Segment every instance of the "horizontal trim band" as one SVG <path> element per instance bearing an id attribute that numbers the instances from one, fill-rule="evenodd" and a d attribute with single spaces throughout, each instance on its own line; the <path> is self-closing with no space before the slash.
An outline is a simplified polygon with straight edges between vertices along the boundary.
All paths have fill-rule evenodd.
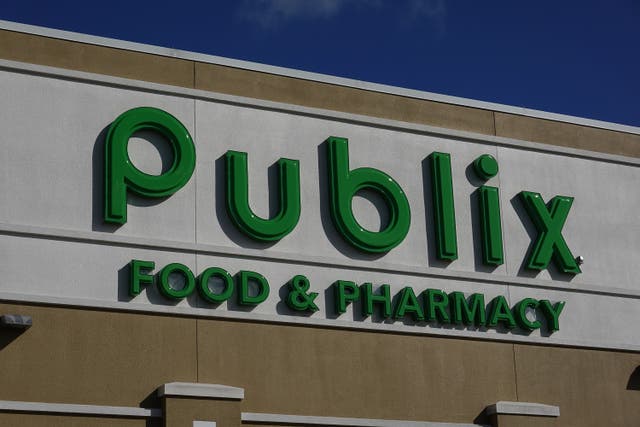
<path id="1" fill-rule="evenodd" d="M 174 382 L 165 384 L 158 389 L 158 396 L 182 396 L 195 397 L 210 398 L 229 399 L 240 400 L 244 399 L 244 389 L 242 388 L 216 384 L 193 383 L 181 382 Z"/>
<path id="2" fill-rule="evenodd" d="M 535 416 L 560 417 L 560 410 L 558 406 L 535 403 L 500 401 L 495 404 L 488 406 L 486 410 L 487 415 L 524 415 Z"/>
<path id="3" fill-rule="evenodd" d="M 640 290 L 601 286 L 582 283 L 576 284 L 564 282 L 560 285 L 552 281 L 511 276 L 506 276 L 484 273 L 443 270 L 438 268 L 398 265 L 377 261 L 373 264 L 366 261 L 350 260 L 348 264 L 335 258 L 285 253 L 269 250 L 268 254 L 261 250 L 245 248 L 237 248 L 190 242 L 186 242 L 117 235 L 88 231 L 67 230 L 45 227 L 0 223 L 0 234 L 41 239 L 70 241 L 88 244 L 109 245 L 174 252 L 178 252 L 246 259 L 251 259 L 299 265 L 339 268 L 347 270 L 363 270 L 382 273 L 420 277 L 428 277 L 477 282 L 501 286 L 510 285 L 588 294 L 593 294 L 629 298 L 640 298 Z"/>
<path id="4" fill-rule="evenodd" d="M 466 339 L 485 341 L 493 341 L 566 347 L 573 347 L 640 352 L 640 345 L 617 342 L 602 344 L 596 342 L 573 339 L 564 339 L 549 337 L 534 337 L 511 334 L 488 333 L 484 331 L 461 329 L 446 329 L 435 327 L 413 328 L 409 329 L 398 323 L 357 323 L 349 321 L 296 316 L 271 315 L 239 311 L 221 311 L 202 308 L 145 304 L 139 304 L 128 302 L 108 302 L 102 300 L 21 294 L 5 292 L 0 292 L 0 302 L 50 305 L 67 307 L 88 308 L 99 310 L 149 314 L 156 314 L 176 316 L 191 316 L 210 319 L 235 320 L 249 322 L 280 324 L 298 326 L 309 326 L 332 329 L 353 330 L 360 330 L 372 332 L 430 336 L 443 338 Z"/>
<path id="5" fill-rule="evenodd" d="M 124 417 L 129 418 L 158 418 L 162 417 L 162 409 L 151 409 L 132 407 L 113 406 L 91 405 L 69 404 L 37 402 L 13 401 L 2 400 L 0 403 L 0 412 L 22 412 L 37 413 L 66 414 L 96 416 Z"/>
<path id="6" fill-rule="evenodd" d="M 367 427 L 487 427 L 476 424 L 456 423 L 417 421 L 390 420 L 382 419 L 349 418 L 337 417 L 307 416 L 276 414 L 261 413 L 241 412 L 241 422 L 246 423 L 290 424 L 303 425 L 338 426 Z"/>
<path id="7" fill-rule="evenodd" d="M 120 40 L 25 24 L 8 21 L 0 20 L 0 29 L 89 44 L 168 57 L 219 65 L 317 82 L 412 98 L 457 105 L 567 123 L 634 134 L 640 134 L 640 127 L 631 126 L 531 109 L 440 94 L 424 91 L 409 89 L 304 71 L 246 61 L 231 59 L 223 57 Z"/>

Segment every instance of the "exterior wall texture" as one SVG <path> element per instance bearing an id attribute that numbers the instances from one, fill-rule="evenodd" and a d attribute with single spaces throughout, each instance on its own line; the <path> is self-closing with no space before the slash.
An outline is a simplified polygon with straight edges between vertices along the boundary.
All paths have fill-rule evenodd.
<path id="1" fill-rule="evenodd" d="M 120 256 L 125 259 L 148 255 L 150 248 L 128 224 L 119 229 L 121 240 L 90 240 L 88 233 L 112 234 L 114 230 L 101 223 L 95 197 L 87 202 L 89 232 L 75 235 L 70 224 L 86 218 L 77 212 L 48 221 L 46 212 L 27 212 L 19 215 L 6 206 L 1 209 L 5 281 L 0 313 L 30 315 L 34 324 L 27 330 L 0 328 L 0 426 L 193 426 L 193 420 L 214 420 L 219 427 L 255 424 L 242 414 L 254 413 L 502 426 L 636 426 L 640 417 L 640 392 L 633 376 L 640 365 L 636 323 L 612 323 L 611 335 L 628 345 L 576 345 L 583 335 L 565 342 L 495 333 L 486 340 L 484 335 L 446 336 L 448 331 L 416 332 L 408 329 L 364 330 L 296 319 L 285 323 L 270 322 L 258 309 L 235 318 L 208 318 L 193 301 L 173 306 L 163 302 L 155 312 L 141 309 L 122 310 L 126 290 L 118 289 L 118 306 L 85 305 L 78 298 L 65 303 L 68 274 L 53 267 L 71 246 L 75 255 L 65 268 L 74 269 L 73 262 Z M 343 86 L 193 60 L 187 60 L 0 29 L 0 59 L 162 84 L 197 90 L 505 138 L 594 152 L 576 155 L 589 171 L 599 154 L 627 156 L 596 167 L 602 176 L 629 167 L 631 180 L 638 179 L 636 158 L 640 157 L 640 135 Z M 251 261 L 239 261 L 232 251 L 227 256 L 199 252 L 204 227 L 195 214 L 183 224 L 162 223 L 171 206 L 140 228 L 145 235 L 166 229 L 170 239 L 186 238 L 181 230 L 200 229 L 191 238 L 194 246 L 158 249 L 158 267 L 175 260 L 192 267 L 212 265 L 224 259 L 239 270 L 249 263 L 259 264 L 261 253 L 270 254 L 271 246 L 252 246 L 245 240 L 226 236 L 232 242 L 251 247 Z M 29 280 L 29 263 L 47 264 L 37 256 L 38 247 L 50 245 L 51 268 L 35 274 L 38 281 L 59 290 L 58 300 L 10 298 L 11 281 Z M 159 409 L 155 416 L 94 414 L 6 409 L 5 401 Z M 621 273 L 611 288 L 595 289 L 584 298 L 611 298 L 610 306 L 634 316 L 640 294 L 635 276 Z M 184 395 L 158 396 L 157 389 L 172 382 L 218 384 L 245 389 L 243 398 Z M 505 266 L 497 268 L 517 283 L 508 289 L 516 296 L 523 288 L 531 295 L 563 295 L 562 286 L 579 290 L 583 279 L 555 281 L 557 274 L 541 275 L 551 285 L 539 287 Z M 500 401 L 545 404 L 560 407 L 560 417 L 508 413 L 488 414 L 486 408 Z M 205 101 L 180 98 L 185 126 L 204 141 L 207 127 L 199 127 L 196 106 L 206 112 Z M 213 180 L 201 165 L 219 163 L 219 158 L 199 159 L 195 174 L 200 174 L 197 191 L 218 194 L 219 189 L 199 183 Z M 477 269 L 470 248 L 466 275 L 458 286 L 469 294 Z M 601 325 L 608 320 L 603 308 L 586 304 L 582 315 Z M 63 123 L 50 133 L 57 135 L 87 124 Z M 95 264 L 97 281 L 111 268 L 106 260 Z M 289 152 L 266 140 L 264 156 L 275 150 L 284 157 Z M 188 211 L 189 196 L 175 195 L 172 202 Z M 43 236 L 37 226 L 60 230 L 60 236 Z M 559 168 L 569 163 L 561 154 L 551 154 Z M 630 256 L 639 253 L 635 240 L 626 248 Z M 92 165 L 69 165 L 79 169 L 101 164 L 95 152 Z M 480 281 L 482 293 L 499 292 Z M 282 133 L 293 132 L 294 125 L 284 121 Z M 276 275 L 278 267 L 267 264 L 262 270 Z M 494 148 L 508 158 L 511 147 Z M 275 257 L 268 262 L 281 265 L 288 261 Z M 416 282 L 427 281 L 416 269 Z M 124 267 L 117 279 L 126 281 Z M 38 154 L 26 152 L 24 157 L 38 158 Z M 142 209 L 153 204 L 142 204 L 129 209 Z M 85 283 L 76 283 L 79 296 Z M 150 306 L 158 295 L 148 295 Z M 545 155 L 533 150 L 531 158 Z M 506 192 L 509 184 L 501 182 L 501 189 Z M 513 248 L 529 244 L 515 241 Z M 20 265 L 19 275 L 10 265 Z M 169 95 L 157 95 L 161 103 Z M 592 277 L 605 276 L 600 269 Z M 604 324 L 602 337 L 609 335 Z M 41 194 L 44 201 L 54 196 Z M 259 425 L 279 425 L 264 421 Z"/>

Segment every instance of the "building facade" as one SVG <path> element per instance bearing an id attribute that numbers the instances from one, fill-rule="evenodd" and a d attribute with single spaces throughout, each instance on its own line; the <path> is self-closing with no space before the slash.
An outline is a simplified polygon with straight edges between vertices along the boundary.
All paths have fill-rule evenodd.
<path id="1" fill-rule="evenodd" d="M 0 327 L 0 426 L 265 426 L 298 425 L 447 427 L 496 426 L 637 426 L 640 420 L 640 292 L 635 267 L 640 257 L 640 160 L 640 129 L 636 128 L 408 90 L 143 45 L 5 22 L 0 25 L 2 163 Z"/>

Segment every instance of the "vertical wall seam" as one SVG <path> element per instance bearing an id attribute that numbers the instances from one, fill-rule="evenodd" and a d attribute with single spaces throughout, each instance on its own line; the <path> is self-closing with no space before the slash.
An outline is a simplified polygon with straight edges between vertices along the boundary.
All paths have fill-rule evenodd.
<path id="1" fill-rule="evenodd" d="M 194 239 L 197 244 L 198 238 L 198 217 L 197 212 L 198 206 L 197 199 L 197 173 L 194 173 L 194 198 L 195 196 L 194 205 Z M 199 382 L 199 336 L 198 327 L 199 319 L 195 318 L 195 354 L 196 382 Z M 193 100 L 193 137 L 194 143 L 197 147 L 197 126 L 196 122 L 197 112 L 196 113 L 197 103 L 195 97 Z M 192 66 L 192 88 L 195 89 L 196 85 L 196 61 L 190 61 Z M 196 271 L 198 271 L 198 262 L 197 253 L 194 254 L 195 260 L 194 260 Z M 197 153 L 196 155 L 196 166 L 197 164 Z"/>
<path id="2" fill-rule="evenodd" d="M 192 67 L 192 88 L 195 89 L 196 87 L 196 63 L 195 61 L 191 61 Z"/>
<path id="3" fill-rule="evenodd" d="M 193 173 L 194 191 L 194 241 L 197 245 L 198 241 L 198 217 L 197 213 L 198 205 L 198 198 L 197 194 L 198 192 L 197 165 L 198 161 L 197 152 L 196 148 L 196 162 L 195 169 Z M 193 143 L 197 149 L 197 127 L 196 120 L 197 114 L 196 110 L 197 106 L 197 101 L 194 97 L 193 102 Z M 197 273 L 197 253 L 194 253 L 195 261 L 194 259 L 196 271 Z"/>
<path id="4" fill-rule="evenodd" d="M 197 317 L 195 320 L 195 350 L 196 372 L 196 381 L 198 384 L 199 380 L 199 354 L 198 325 L 199 320 Z"/>
<path id="5" fill-rule="evenodd" d="M 516 401 L 519 401 L 518 386 L 517 362 L 516 355 L 516 344 L 514 343 L 512 344 L 513 356 L 513 363 L 514 377 L 515 389 Z"/>
<path id="6" fill-rule="evenodd" d="M 495 111 L 491 111 L 493 120 L 493 135 L 496 136 L 497 136 L 496 116 L 496 112 Z"/>
<path id="7" fill-rule="evenodd" d="M 514 343 L 512 344 L 513 366 L 514 380 L 515 392 L 516 401 L 519 401 L 518 384 L 517 362 L 516 353 L 516 344 Z M 503 254 L 505 262 L 505 270 L 508 275 L 509 272 L 508 257 L 506 244 L 503 248 Z M 493 120 L 493 132 L 494 136 L 497 136 L 496 111 L 491 111 Z M 507 297 L 510 304 L 511 302 L 510 291 L 510 287 L 511 286 L 507 285 Z M 500 206 L 501 212 L 504 212 L 503 207 L 503 195 L 501 191 Z M 496 159 L 500 165 L 500 160 L 498 155 L 499 151 L 499 148 L 496 144 Z M 500 185 L 500 175 L 498 178 L 498 182 Z M 502 214 L 501 216 L 501 222 L 503 222 Z M 504 242 L 504 236 L 502 236 L 503 240 Z M 504 233 L 504 226 L 503 231 Z"/>

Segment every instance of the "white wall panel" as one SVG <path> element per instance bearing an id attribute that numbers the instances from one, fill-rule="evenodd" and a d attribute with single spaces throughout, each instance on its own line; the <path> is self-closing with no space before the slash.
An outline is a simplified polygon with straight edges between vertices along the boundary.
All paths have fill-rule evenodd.
<path id="1" fill-rule="evenodd" d="M 127 81 L 60 71 L 43 75 L 4 69 L 0 74 L 3 93 L 0 120 L 0 257 L 0 298 L 121 309 L 367 329 L 606 348 L 640 349 L 640 334 L 633 326 L 640 316 L 640 292 L 635 269 L 639 254 L 640 163 L 611 156 L 451 131 L 449 135 L 434 128 L 225 96 L 222 101 L 202 92 Z M 110 123 L 125 110 L 140 106 L 156 106 L 176 116 L 194 137 L 197 156 L 195 172 L 186 186 L 170 197 L 158 201 L 129 196 L 127 224 L 116 228 L 102 220 L 104 134 Z M 330 284 L 339 279 L 391 285 L 392 295 L 409 285 L 418 293 L 428 288 L 484 294 L 487 304 L 494 296 L 503 295 L 512 306 L 524 297 L 566 302 L 557 333 L 480 329 L 362 317 L 357 308 L 336 317 Z M 331 136 L 349 138 L 350 169 L 373 166 L 391 175 L 406 192 L 413 217 L 408 235 L 400 245 L 384 255 L 365 254 L 349 245 L 336 231 L 329 214 L 325 148 L 322 141 Z M 152 286 L 134 298 L 128 297 L 128 263 L 133 259 L 155 261 L 157 270 L 171 262 L 181 262 L 198 274 L 210 265 L 225 268 L 232 274 L 243 269 L 262 273 L 271 283 L 270 299 L 252 309 L 240 308 L 234 301 L 211 307 L 195 294 L 178 304 L 167 300 Z M 225 174 L 223 157 L 227 150 L 247 151 L 249 158 L 250 204 L 256 214 L 267 217 L 275 198 L 276 177 L 272 165 L 281 157 L 300 160 L 302 211 L 297 228 L 277 243 L 257 243 L 241 233 L 230 221 L 224 203 Z M 558 194 L 576 198 L 562 233 L 574 255 L 585 257 L 581 275 L 559 273 L 554 266 L 537 273 L 522 268 L 535 231 L 517 195 L 522 190 L 540 192 L 546 201 Z M 459 258 L 451 263 L 437 260 L 435 254 L 429 167 L 425 159 L 434 151 L 451 153 Z M 470 165 L 480 154 L 491 154 L 499 160 L 500 173 L 486 184 L 500 188 L 505 264 L 494 268 L 482 265 L 476 189 L 481 185 Z M 144 171 L 155 172 L 172 157 L 160 139 L 148 135 L 130 140 L 129 156 Z M 308 316 L 293 312 L 283 303 L 284 285 L 297 273 L 309 277 L 320 311 Z M 378 226 L 387 208 L 370 196 L 353 198 L 354 215 L 371 229 Z"/>

